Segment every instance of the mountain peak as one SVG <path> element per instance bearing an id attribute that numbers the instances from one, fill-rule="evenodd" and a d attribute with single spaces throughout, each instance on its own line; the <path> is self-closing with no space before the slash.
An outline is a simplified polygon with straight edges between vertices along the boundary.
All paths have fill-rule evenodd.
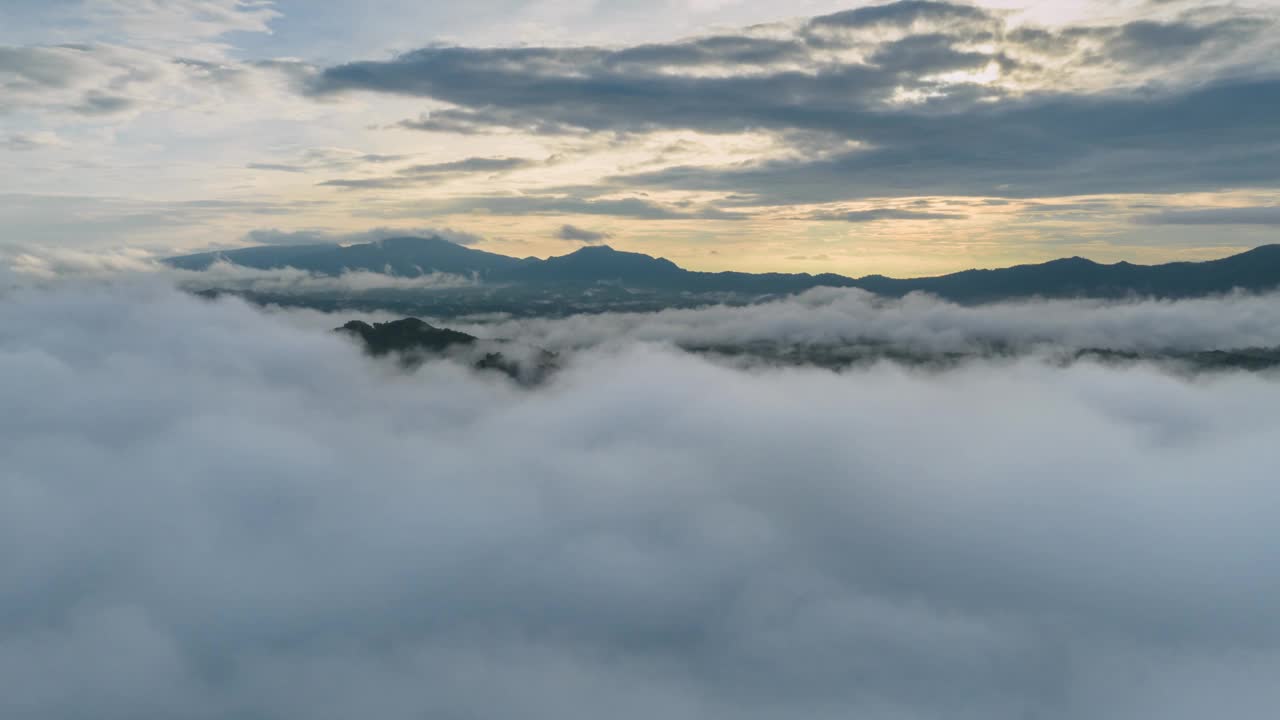
<path id="1" fill-rule="evenodd" d="M 606 245 L 596 245 L 581 248 L 565 255 L 552 257 L 540 262 L 520 265 L 507 273 L 508 279 L 541 283 L 562 282 L 573 284 L 588 284 L 616 282 L 645 283 L 662 283 L 687 273 L 670 261 L 640 253 L 620 251 Z"/>
<path id="2" fill-rule="evenodd" d="M 354 319 L 335 330 L 361 339 L 372 354 L 381 355 L 396 351 L 406 351 L 418 349 L 444 350 L 455 345 L 470 345 L 478 340 L 474 336 L 451 330 L 434 327 L 422 320 L 414 317 L 410 317 L 389 322 L 372 324 Z"/>
<path id="3" fill-rule="evenodd" d="M 625 263 L 631 266 L 643 264 L 654 264 L 675 267 L 674 263 L 664 258 L 659 258 L 643 253 L 617 250 L 607 245 L 594 245 L 581 248 L 565 255 L 550 257 L 544 262 L 561 264 L 566 263 L 577 263 L 585 261 L 610 264 Z"/>
<path id="4" fill-rule="evenodd" d="M 1062 258 L 1050 261 L 1043 264 L 1046 266 L 1071 267 L 1072 266 L 1078 267 L 1093 266 L 1098 264 L 1093 261 L 1080 256 L 1072 256 L 1067 258 Z"/>

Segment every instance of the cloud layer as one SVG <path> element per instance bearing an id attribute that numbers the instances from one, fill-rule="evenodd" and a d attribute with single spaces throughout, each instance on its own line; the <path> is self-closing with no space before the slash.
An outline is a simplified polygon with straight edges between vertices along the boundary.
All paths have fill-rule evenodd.
<path id="1" fill-rule="evenodd" d="M 1219 8 L 1127 23 L 1046 27 L 1009 23 L 1005 13 L 964 4 L 904 0 L 810 18 L 802 23 L 753 27 L 732 33 L 627 48 L 426 46 L 389 60 L 354 62 L 325 68 L 312 78 L 310 92 L 319 97 L 366 91 L 432 99 L 447 106 L 404 127 L 456 133 L 488 132 L 497 127 L 539 134 L 681 130 L 707 133 L 766 132 L 794 135 L 798 152 L 819 135 L 826 150 L 811 157 L 765 158 L 745 165 L 676 167 L 617 176 L 612 185 L 746 194 L 765 204 L 817 203 L 878 197 L 943 195 L 1024 197 L 1273 187 L 1278 179 L 1271 119 L 1277 95 L 1273 12 Z"/>
<path id="2" fill-rule="evenodd" d="M 698 309 L 673 309 L 652 313 L 606 313 L 556 318 L 525 318 L 465 327 L 478 335 L 496 335 L 554 349 L 647 342 L 670 343 L 689 346 L 738 345 L 756 342 L 791 344 L 829 344 L 874 343 L 920 352 L 975 352 L 998 347 L 1013 350 L 1101 348 L 1126 351 L 1192 351 L 1280 346 L 1280 305 L 1274 295 L 1239 295 L 1172 301 L 1051 300 L 963 306 L 916 293 L 901 299 L 886 299 L 858 289 L 820 288 L 792 297 L 743 307 L 717 306 Z"/>
<path id="3" fill-rule="evenodd" d="M 410 376 L 370 361 L 334 334 L 295 328 L 234 301 L 208 303 L 155 286 L 18 291 L 0 306 L 0 546 L 0 715 L 26 719 L 445 717 L 792 718 L 1133 718 L 1269 717 L 1280 698 L 1273 680 L 1280 668 L 1273 454 L 1280 437 L 1280 384 L 1262 375 L 1230 375 L 1189 383 L 1152 370 L 1016 363 L 918 375 L 887 366 L 852 373 L 735 371 L 652 345 L 582 354 L 552 386 L 531 393 L 439 363 Z"/>

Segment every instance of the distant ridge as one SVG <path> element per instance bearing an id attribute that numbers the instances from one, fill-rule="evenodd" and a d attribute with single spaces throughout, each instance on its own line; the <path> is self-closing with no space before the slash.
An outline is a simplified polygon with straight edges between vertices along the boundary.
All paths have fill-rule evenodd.
<path id="1" fill-rule="evenodd" d="M 1076 257 L 998 269 L 965 271 L 936 277 L 897 279 L 876 275 L 854 278 L 833 274 L 783 273 L 699 272 L 686 270 L 667 259 L 593 245 L 560 257 L 519 259 L 464 247 L 443 239 L 403 237 L 359 245 L 264 246 L 176 257 L 165 261 L 177 268 L 201 271 L 220 261 L 257 269 L 293 268 L 334 276 L 349 270 L 362 270 L 410 278 L 434 272 L 469 275 L 495 285 L 575 289 L 600 285 L 683 293 L 729 293 L 747 295 L 789 294 L 823 286 L 860 288 L 883 296 L 900 297 L 913 292 L 926 292 L 954 302 L 977 303 L 1032 297 L 1059 298 L 1079 297 L 1112 298 L 1139 296 L 1181 298 L 1219 294 L 1238 290 L 1258 292 L 1280 288 L 1280 245 L 1268 245 L 1226 258 L 1202 262 L 1179 262 L 1148 266 L 1127 263 L 1103 264 Z"/>

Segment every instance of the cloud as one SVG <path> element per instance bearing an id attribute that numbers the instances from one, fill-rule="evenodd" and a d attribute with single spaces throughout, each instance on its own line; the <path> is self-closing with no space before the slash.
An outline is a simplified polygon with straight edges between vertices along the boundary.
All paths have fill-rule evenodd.
<path id="1" fill-rule="evenodd" d="M 612 237 L 610 233 L 589 230 L 577 227 L 569 224 L 565 224 L 556 232 L 555 237 L 559 239 L 590 244 L 602 242 Z"/>
<path id="2" fill-rule="evenodd" d="M 430 291 L 469 288 L 479 284 L 475 278 L 435 272 L 412 277 L 403 277 L 361 270 L 325 275 L 292 268 L 261 270 L 218 261 L 205 270 L 193 271 L 172 268 L 147 251 L 131 248 L 102 251 L 90 251 L 67 248 L 10 248 L 0 253 L 0 290 L 30 287 L 59 287 L 74 281 L 91 281 L 124 285 L 139 283 L 169 283 L 190 293 L 207 291 L 305 296 L 354 295 L 376 291 Z M 378 238 L 377 231 L 348 237 Z M 284 234 L 277 231 L 258 231 L 264 234 Z M 333 240 L 340 236 L 316 236 Z"/>
<path id="3" fill-rule="evenodd" d="M 0 716 L 33 718 L 302 717 L 330 720 L 368 713 L 389 720 L 430 717 L 798 718 L 1201 718 L 1228 707 L 1236 717 L 1267 717 L 1279 700 L 1280 641 L 1273 457 L 1280 436 L 1275 379 L 1245 374 L 1186 382 L 1148 368 L 1050 367 L 1033 361 L 922 374 L 884 366 L 843 375 L 810 371 L 742 372 L 648 345 L 580 356 L 554 386 L 530 392 L 441 363 L 409 376 L 370 361 L 334 333 L 293 327 L 235 301 L 205 302 L 156 287 L 75 287 L 10 294 L 0 306 L 0 581 Z"/>
<path id="4" fill-rule="evenodd" d="M 1004 14 L 967 5 L 910 1 L 862 8 L 810 20 L 795 27 L 748 28 L 734 34 L 628 47 L 424 47 L 387 60 L 353 62 L 324 68 L 313 77 L 309 92 L 320 98 L 360 91 L 429 98 L 447 106 L 401 126 L 443 132 L 561 132 L 636 134 L 670 130 L 722 133 L 820 134 L 828 138 L 826 153 L 728 165 L 673 168 L 614 179 L 623 185 L 760 195 L 765 203 L 792 204 L 906 195 L 1057 196 L 1096 193 L 1173 192 L 1276 185 L 1280 163 L 1268 138 L 1277 85 L 1272 12 L 1222 9 L 1214 13 L 1123 24 L 1045 28 L 1011 24 Z"/>
<path id="5" fill-rule="evenodd" d="M 819 28 L 854 28 L 861 29 L 885 26 L 905 28 L 923 22 L 938 24 L 962 22 L 996 23 L 998 18 L 989 11 L 972 5 L 926 0 L 902 0 L 895 2 L 858 8 L 813 18 L 806 26 L 811 30 Z"/>
<path id="6" fill-rule="evenodd" d="M 408 175 L 436 175 L 456 173 L 486 173 L 506 171 L 526 167 L 535 163 L 530 160 L 522 158 L 500 157 L 472 157 L 460 160 L 440 163 L 417 165 L 404 168 L 401 172 Z"/>
<path id="7" fill-rule="evenodd" d="M 1007 70 L 1016 68 L 1018 63 L 1007 55 L 959 49 L 955 37 L 939 34 L 923 34 L 908 36 L 898 40 L 885 43 L 870 56 L 869 61 L 882 69 L 901 75 L 912 76 L 962 71 L 980 71 L 995 63 Z"/>
<path id="8" fill-rule="evenodd" d="M 270 22 L 281 16 L 270 3 L 257 0 L 167 0 L 162 3 L 125 0 L 87 0 L 84 4 L 96 23 L 121 26 L 136 40 L 154 40 L 162 37 L 215 38 L 233 32 L 270 33 Z"/>
<path id="9" fill-rule="evenodd" d="M 584 129 L 557 122 L 550 122 L 522 117 L 510 112 L 493 109 L 475 111 L 458 108 L 445 108 L 425 113 L 416 119 L 399 121 L 395 126 L 402 129 L 452 134 L 473 135 L 519 133 L 556 136 L 563 135 L 586 134 Z"/>
<path id="10" fill-rule="evenodd" d="M 286 161 L 256 162 L 246 164 L 249 169 L 303 173 L 312 171 L 335 170 L 346 170 L 379 166 L 404 160 L 409 157 L 405 155 L 367 153 L 346 148 L 328 147 L 313 147 L 291 157 Z"/>
<path id="11" fill-rule="evenodd" d="M 1135 220 L 1141 224 L 1158 225 L 1250 225 L 1271 226 L 1280 225 L 1280 206 L 1259 206 L 1255 207 L 1236 207 L 1183 210 L 1167 210 L 1140 216 Z"/>
<path id="12" fill-rule="evenodd" d="M 508 196 L 480 196 L 457 198 L 428 204 L 434 213 L 482 212 L 497 215 L 605 215 L 653 220 L 686 219 L 729 220 L 742 220 L 748 218 L 747 214 L 722 210 L 712 206 L 683 206 L 660 203 L 638 197 L 585 198 L 553 195 L 512 195 Z"/>
<path id="13" fill-rule="evenodd" d="M 1184 190 L 1217 190 L 1229 186 L 1268 186 L 1280 181 L 1272 146 L 1263 140 L 1270 103 L 1280 92 L 1280 83 L 1270 80 L 1215 84 L 1177 95 L 1143 99 L 1119 96 L 1091 99 L 1036 97 L 954 115 L 903 114 L 868 131 L 874 146 L 814 159 L 781 159 L 728 167 L 678 167 L 614 178 L 614 185 L 756 194 L 761 203 L 782 204 L 847 200 L 851 197 L 956 196 L 1032 197 Z"/>
<path id="14" fill-rule="evenodd" d="M 888 220 L 947 220 L 964 219 L 968 216 L 962 214 L 916 211 L 894 208 L 878 208 L 865 210 L 842 212 L 816 213 L 805 218 L 811 220 L 822 220 L 841 221 L 853 223 L 867 223 Z"/>
<path id="15" fill-rule="evenodd" d="M 121 96 L 108 94 L 96 91 L 87 92 L 81 102 L 72 108 L 75 113 L 88 116 L 95 116 L 112 115 L 124 112 L 136 107 L 136 102 L 129 98 Z"/>
<path id="16" fill-rule="evenodd" d="M 1145 20 L 1128 23 L 1111 33 L 1106 44 L 1107 57 L 1129 65 L 1146 66 L 1162 62 L 1179 62 L 1206 51 L 1224 53 L 1250 41 L 1259 33 L 1266 31 L 1273 22 L 1265 18 L 1245 16 L 1199 25 L 1182 22 L 1161 22 Z"/>
<path id="17" fill-rule="evenodd" d="M 306 168 L 301 166 L 282 163 L 276 163 L 254 162 L 246 165 L 247 168 L 257 170 L 300 173 L 307 172 Z"/>
<path id="18" fill-rule="evenodd" d="M 494 174 L 507 172 L 536 165 L 536 161 L 523 158 L 503 157 L 472 157 L 459 160 L 439 163 L 414 165 L 398 170 L 396 175 L 366 178 L 328 180 L 320 183 L 321 186 L 341 187 L 351 189 L 379 189 L 404 187 L 431 182 L 436 182 L 451 176 L 462 176 L 478 174 Z"/>
<path id="19" fill-rule="evenodd" d="M 875 345 L 928 353 L 984 353 L 994 349 L 1023 352 L 1101 348 L 1124 351 L 1196 351 L 1280 346 L 1280 305 L 1274 295 L 1243 295 L 1187 300 L 1057 300 L 964 306 L 916 293 L 901 299 L 885 299 L 858 289 L 819 288 L 788 298 L 741 307 L 718 306 L 696 309 L 673 309 L 652 313 L 603 313 L 558 319 L 530 318 L 461 327 L 472 334 L 507 337 L 556 350 L 636 342 L 669 342 L 687 346 L 738 345 L 767 342 L 789 345 Z"/>
<path id="20" fill-rule="evenodd" d="M 55 133 L 47 131 L 39 131 L 30 133 L 16 133 L 0 140 L 0 148 L 12 151 L 21 152 L 33 151 L 50 148 L 62 148 L 67 146 L 66 142 Z"/>
<path id="21" fill-rule="evenodd" d="M 306 230 L 286 231 L 273 228 L 269 229 L 256 229 L 246 234 L 244 240 L 250 244 L 273 245 L 341 244 L 345 245 L 370 243 L 397 237 L 440 237 L 459 245 L 473 245 L 484 239 L 474 234 L 449 228 L 421 227 L 382 227 L 364 231 L 350 232 L 323 230 Z"/>
<path id="22" fill-rule="evenodd" d="M 110 92 L 106 88 L 122 89 L 141 81 L 142 77 L 130 77 L 130 68 L 141 60 L 138 54 L 120 48 L 86 45 L 58 45 L 54 46 L 0 46 L 0 113 L 12 113 L 20 110 L 35 109 L 70 111 L 86 115 L 106 115 L 127 109 L 129 101 Z"/>
<path id="23" fill-rule="evenodd" d="M 84 42 L 44 45 L 0 46 L 0 115 L 26 114 L 25 121 L 41 128 L 92 121 L 100 125 L 132 120 L 143 112 L 224 110 L 233 103 L 246 113 L 256 104 L 261 112 L 268 104 L 300 104 L 294 94 L 283 90 L 290 78 L 282 67 L 242 62 L 221 57 L 222 46 L 205 47 L 209 60 L 176 55 L 142 45 L 99 42 Z M 183 46 L 186 52 L 199 52 L 201 45 Z"/>
<path id="24" fill-rule="evenodd" d="M 53 280 L 78 277 L 108 277 L 122 274 L 151 272 L 158 269 L 155 259 L 145 250 L 130 248 L 105 251 L 94 251 L 62 247 L 29 247 L 11 246 L 0 249 L 0 266 L 17 276 L 47 280 Z"/>
<path id="25" fill-rule="evenodd" d="M 203 271 L 160 270 L 182 289 L 197 292 L 206 291 L 260 293 L 276 295 L 302 295 L 358 294 L 378 290 L 419 291 L 454 290 L 478 286 L 479 282 L 470 277 L 434 272 L 412 277 L 405 277 L 360 270 L 347 270 L 336 276 L 326 275 L 290 268 L 263 270 L 248 268 L 225 262 L 216 262 Z"/>
<path id="26" fill-rule="evenodd" d="M 50 47 L 26 47 L 0 46 L 0 68 L 5 74 L 3 87 L 9 94 L 36 88 L 59 88 L 69 86 L 81 68 L 80 61 L 87 48 L 72 46 Z"/>

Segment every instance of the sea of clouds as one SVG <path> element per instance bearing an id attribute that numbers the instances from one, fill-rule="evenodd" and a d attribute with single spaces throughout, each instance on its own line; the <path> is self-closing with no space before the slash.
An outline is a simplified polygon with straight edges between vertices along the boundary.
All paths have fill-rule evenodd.
<path id="1" fill-rule="evenodd" d="M 106 281 L 165 282 L 192 292 L 213 291 L 303 296 L 320 293 L 357 294 L 378 290 L 423 291 L 456 289 L 475 286 L 478 282 L 472 277 L 436 272 L 428 273 L 415 277 L 403 277 L 361 270 L 349 270 L 339 275 L 326 275 L 290 267 L 266 270 L 240 266 L 224 261 L 215 262 L 207 270 L 193 271 L 170 267 L 152 253 L 141 250 L 91 251 L 62 248 L 16 247 L 0 249 L 0 292 L 7 287 L 26 287 L 35 284 L 59 284 L 69 279 Z"/>
<path id="2" fill-rule="evenodd" d="M 815 294 L 769 307 L 507 324 L 525 338 L 581 346 L 602 323 L 610 340 L 573 353 L 553 381 L 533 390 L 444 361 L 411 371 L 367 358 L 323 316 L 261 311 L 234 299 L 200 300 L 159 282 L 70 282 L 7 290 L 0 303 L 0 718 L 23 720 L 178 718 L 646 718 L 1125 719 L 1271 718 L 1280 699 L 1280 525 L 1275 466 L 1280 439 L 1280 382 L 1267 374 L 1227 373 L 1186 379 L 1149 366 L 1054 365 L 1032 360 L 977 361 L 930 373 L 886 364 L 840 373 L 814 369 L 736 370 L 672 348 L 683 333 L 804 337 L 868 302 L 855 295 Z M 927 337 L 1025 325 L 1030 333 L 1156 344 L 1267 341 L 1276 331 L 1274 300 L 1243 298 L 1112 307 L 1076 302 L 969 309 L 910 300 L 882 307 L 884 329 L 904 324 Z"/>
<path id="3" fill-rule="evenodd" d="M 506 337 L 557 350 L 638 342 L 661 342 L 687 346 L 738 345 L 756 342 L 826 345 L 874 343 L 920 352 L 975 352 L 996 347 L 1019 350 L 1053 347 L 1068 349 L 1101 348 L 1128 351 L 1190 351 L 1280 346 L 1280 295 L 1239 294 L 1182 300 L 1136 298 L 1129 300 L 1029 300 L 965 306 L 918 293 L 899 299 L 883 298 L 858 289 L 818 288 L 799 295 L 746 306 L 716 306 L 643 313 L 582 314 L 566 318 L 522 318 L 455 325 L 473 334 Z"/>

